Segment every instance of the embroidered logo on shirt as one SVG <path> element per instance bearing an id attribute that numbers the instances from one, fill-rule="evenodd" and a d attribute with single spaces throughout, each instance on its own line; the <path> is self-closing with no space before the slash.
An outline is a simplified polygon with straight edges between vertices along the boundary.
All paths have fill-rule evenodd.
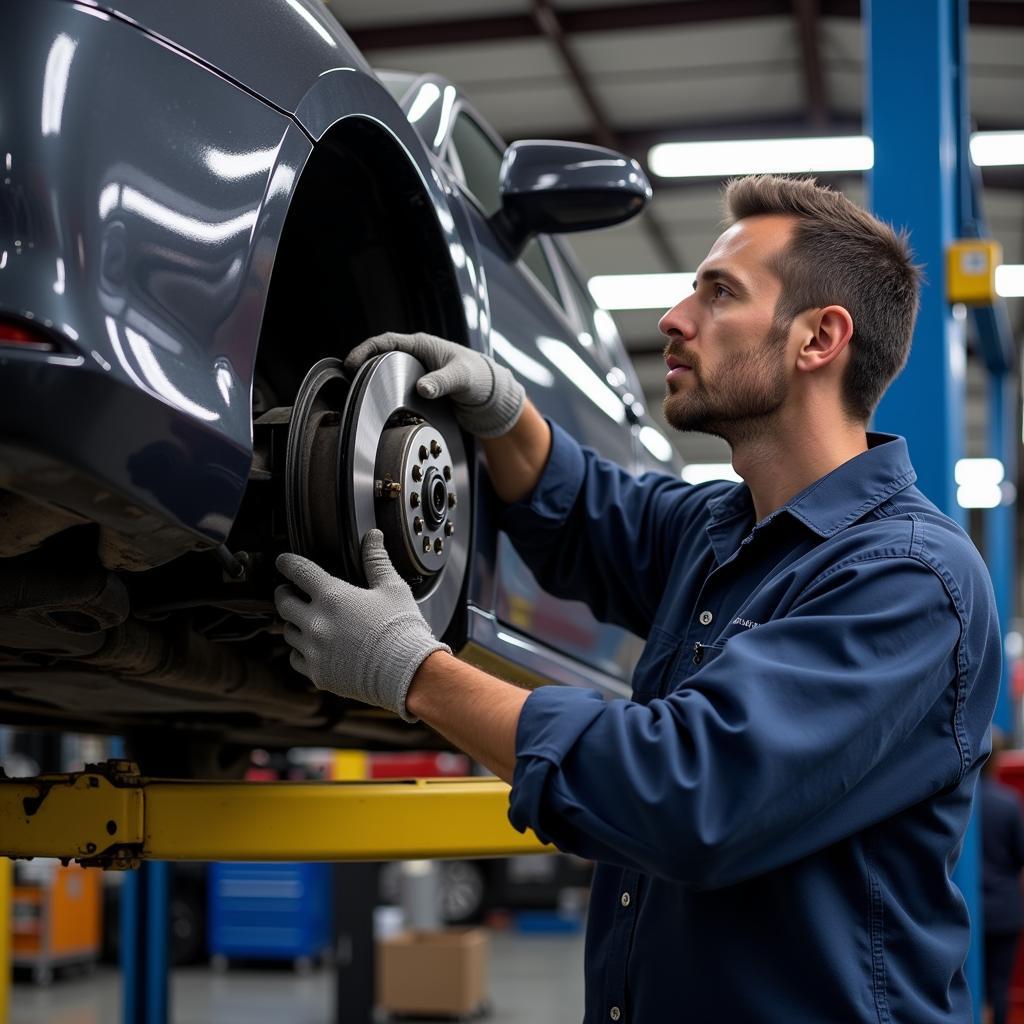
<path id="1" fill-rule="evenodd" d="M 755 621 L 739 617 L 732 619 L 732 625 L 738 625 L 748 629 L 753 628 L 760 625 L 760 623 Z"/>

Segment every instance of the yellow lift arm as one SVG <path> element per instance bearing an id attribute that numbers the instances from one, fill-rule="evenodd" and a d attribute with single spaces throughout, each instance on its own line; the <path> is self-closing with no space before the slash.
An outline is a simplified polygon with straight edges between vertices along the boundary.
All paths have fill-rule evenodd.
<path id="1" fill-rule="evenodd" d="M 40 856 L 80 861 L 83 865 L 123 869 L 137 867 L 142 860 L 342 861 L 495 856 L 554 851 L 531 832 L 518 834 L 507 821 L 508 785 L 496 779 L 478 778 L 366 782 L 283 782 L 265 783 L 156 780 L 143 777 L 132 762 L 110 761 L 76 773 L 47 775 L 26 779 L 0 778 L 0 856 L 19 858 Z"/>

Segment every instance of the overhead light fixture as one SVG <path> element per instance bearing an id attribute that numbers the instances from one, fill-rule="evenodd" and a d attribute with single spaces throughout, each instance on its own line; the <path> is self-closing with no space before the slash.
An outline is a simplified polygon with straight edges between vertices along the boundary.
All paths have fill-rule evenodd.
<path id="1" fill-rule="evenodd" d="M 648 151 L 648 166 L 654 175 L 664 178 L 724 177 L 755 173 L 803 173 L 865 171 L 873 167 L 873 142 L 869 136 L 831 136 L 825 137 L 659 143 Z M 970 141 L 971 158 L 977 166 L 1016 165 L 1024 164 L 1024 132 L 1015 131 L 975 132 Z"/>
<path id="2" fill-rule="evenodd" d="M 958 486 L 957 495 L 958 504 L 965 508 L 994 508 L 1003 503 L 1003 485 L 1005 470 L 1002 461 L 992 458 L 968 458 L 957 460 L 954 469 L 954 480 Z"/>
<path id="3" fill-rule="evenodd" d="M 600 275 L 589 279 L 588 286 L 592 296 L 599 307 L 605 310 L 640 309 L 668 309 L 692 292 L 695 279 L 695 273 L 660 273 L 648 274 Z"/>
<path id="4" fill-rule="evenodd" d="M 978 166 L 1000 166 L 1024 164 L 1024 132 L 1018 131 L 975 132 L 970 141 L 971 160 Z"/>
<path id="5" fill-rule="evenodd" d="M 596 303 L 604 310 L 616 310 L 669 309 L 692 292 L 695 273 L 656 274 L 597 275 L 589 279 L 588 288 Z M 1024 297 L 1024 265 L 1004 265 L 996 267 L 996 290 L 998 295 L 1005 298 Z"/>
<path id="6" fill-rule="evenodd" d="M 665 143 L 653 146 L 648 155 L 648 164 L 652 172 L 659 177 L 721 177 L 753 173 L 791 173 L 866 170 L 873 165 L 873 142 L 868 136 L 840 136 L 832 137 Z"/>
<path id="7" fill-rule="evenodd" d="M 995 277 L 997 294 L 1003 297 L 1024 297 L 1024 264 L 1012 265 L 1004 265 L 996 266 Z"/>

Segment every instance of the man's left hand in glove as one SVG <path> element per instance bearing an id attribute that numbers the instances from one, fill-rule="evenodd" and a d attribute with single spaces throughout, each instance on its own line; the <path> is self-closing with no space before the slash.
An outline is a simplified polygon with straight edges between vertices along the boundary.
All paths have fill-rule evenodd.
<path id="1" fill-rule="evenodd" d="M 284 636 L 292 648 L 291 665 L 321 689 L 389 710 L 410 722 L 418 720 L 407 708 L 406 700 L 411 681 L 423 661 L 436 650 L 451 653 L 450 648 L 436 639 L 419 610 L 409 586 L 395 570 L 384 547 L 381 531 L 371 529 L 362 540 L 362 556 L 368 590 L 334 577 L 313 562 L 295 554 L 281 554 L 276 561 L 277 570 L 291 583 L 275 590 L 276 609 L 286 623 Z"/>

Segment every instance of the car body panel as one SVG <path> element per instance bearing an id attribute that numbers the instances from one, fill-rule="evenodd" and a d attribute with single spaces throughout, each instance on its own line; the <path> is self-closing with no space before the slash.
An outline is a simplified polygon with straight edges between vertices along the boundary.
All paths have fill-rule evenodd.
<path id="1" fill-rule="evenodd" d="M 164 0 L 89 0 L 78 5 L 137 26 L 178 50 L 188 54 L 286 113 L 294 113 L 323 71 L 339 68 L 354 68 L 368 74 L 370 67 L 335 18 L 317 0 L 286 0 L 280 3 L 254 3 L 250 0 L 218 0 L 214 17 L 208 4 L 169 3 Z"/>
<path id="2" fill-rule="evenodd" d="M 251 455 L 250 389 L 260 317 L 292 184 L 312 147 L 292 120 L 138 30 L 65 3 L 39 0 L 30 19 L 12 19 L 8 41 L 15 54 L 5 127 L 7 226 L 0 247 L 8 253 L 0 278 L 2 312 L 30 318 L 63 336 L 64 356 L 8 350 L 0 388 L 0 429 L 5 445 L 23 450 L 8 466 L 43 451 L 63 461 L 104 496 L 85 504 L 86 482 L 67 504 L 125 530 L 146 520 L 126 507 L 148 508 L 180 526 L 179 550 L 195 546 L 201 536 L 220 543 L 226 537 L 246 483 Z M 96 410 L 118 415 L 134 429 L 114 432 Z M 11 483 L 48 499 L 38 480 L 22 478 Z"/>
<path id="3" fill-rule="evenodd" d="M 258 480 L 274 477 L 255 455 L 253 415 L 267 351 L 289 354 L 293 322 L 315 332 L 320 321 L 282 316 L 274 286 L 300 246 L 307 269 L 354 247 L 344 215 L 323 216 L 323 230 L 339 232 L 327 247 L 317 215 L 338 195 L 342 213 L 365 202 L 357 184 L 396 167 L 399 240 L 419 232 L 423 279 L 454 311 L 452 337 L 509 365 L 540 410 L 605 455 L 630 468 L 641 464 L 632 370 L 616 335 L 598 339 L 592 310 L 569 252 L 559 240 L 543 237 L 520 261 L 510 258 L 486 210 L 445 159 L 459 115 L 471 116 L 501 154 L 502 144 L 453 86 L 436 78 L 437 106 L 413 124 L 322 6 L 301 0 L 259 4 L 226 0 L 214 20 L 201 8 L 142 0 L 33 0 L 32 6 L 0 7 L 3 75 L 0 211 L 0 319 L 29 325 L 57 344 L 57 352 L 0 344 L 0 569 L 10 581 L 68 580 L 67 603 L 0 607 L 0 708 L 6 720 L 118 731 L 174 726 L 243 742 L 431 742 L 430 736 L 379 714 L 322 699 L 287 667 L 285 644 L 274 630 L 271 570 L 263 568 L 265 591 L 234 595 L 212 551 L 231 560 Z M 596 686 L 612 695 L 625 695 L 639 640 L 596 620 L 582 604 L 558 601 L 542 591 L 497 526 L 500 507 L 487 482 L 481 451 L 471 448 L 474 520 L 462 609 L 446 635 L 467 658 L 524 681 Z M 130 609 L 122 661 L 96 654 L 124 620 L 90 633 L 75 615 L 114 616 L 120 600 Z M 213 674 L 224 652 L 224 678 L 184 679 L 157 663 L 160 642 L 169 658 L 192 651 Z M 340 148 L 376 146 L 376 164 L 355 153 L 369 176 L 324 180 Z M 342 356 L 358 338 L 330 336 L 308 349 L 317 356 Z M 357 266 L 343 296 L 372 288 L 377 262 Z M 231 686 L 231 672 L 265 694 L 262 712 Z M 550 281 L 542 281 L 528 266 L 538 258 L 550 263 Z M 318 281 L 340 316 L 355 314 Z M 52 531 L 29 523 L 36 509 Z M 173 590 L 167 610 L 159 602 L 166 586 Z"/>

